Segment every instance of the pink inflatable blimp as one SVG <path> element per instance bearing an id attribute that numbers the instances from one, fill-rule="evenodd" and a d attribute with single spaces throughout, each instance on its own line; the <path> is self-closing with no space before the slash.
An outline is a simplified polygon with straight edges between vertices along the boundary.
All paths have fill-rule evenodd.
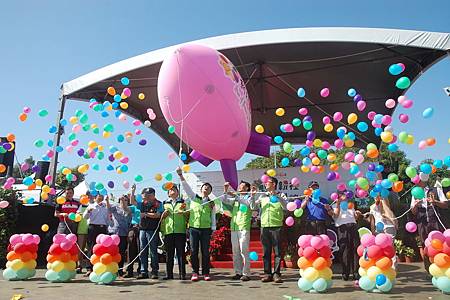
<path id="1" fill-rule="evenodd" d="M 244 82 L 234 66 L 226 57 L 214 49 L 205 46 L 190 44 L 179 47 L 165 59 L 161 67 L 158 78 L 158 94 L 160 107 L 168 124 L 174 126 L 176 135 L 194 150 L 189 155 L 207 167 L 214 160 L 220 161 L 225 180 L 230 182 L 231 186 L 236 189 L 238 184 L 236 162 L 246 152 L 258 155 L 268 156 L 270 151 L 271 138 L 251 131 L 251 110 L 249 97 Z"/>

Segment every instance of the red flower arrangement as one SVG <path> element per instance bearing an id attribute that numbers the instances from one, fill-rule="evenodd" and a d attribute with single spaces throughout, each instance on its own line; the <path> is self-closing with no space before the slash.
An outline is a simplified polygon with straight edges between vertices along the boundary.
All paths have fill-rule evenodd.
<path id="1" fill-rule="evenodd" d="M 226 249 L 230 247 L 231 239 L 230 222 L 231 218 L 225 215 L 221 215 L 218 220 L 216 226 L 217 230 L 211 236 L 209 252 L 211 257 L 215 259 L 219 257 L 224 254 Z"/>

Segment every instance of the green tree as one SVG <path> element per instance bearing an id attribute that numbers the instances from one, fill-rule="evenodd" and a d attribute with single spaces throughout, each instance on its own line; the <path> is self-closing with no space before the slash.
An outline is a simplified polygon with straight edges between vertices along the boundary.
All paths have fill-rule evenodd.
<path id="1" fill-rule="evenodd" d="M 59 171 L 56 178 L 56 184 L 60 189 L 64 189 L 68 187 L 73 187 L 77 186 L 80 182 L 84 181 L 85 175 L 79 172 L 78 169 L 79 166 L 72 168 L 68 168 L 72 171 L 70 172 L 77 177 L 77 180 L 73 181 L 68 181 L 66 177 L 67 176 L 62 173 L 62 170 Z"/>

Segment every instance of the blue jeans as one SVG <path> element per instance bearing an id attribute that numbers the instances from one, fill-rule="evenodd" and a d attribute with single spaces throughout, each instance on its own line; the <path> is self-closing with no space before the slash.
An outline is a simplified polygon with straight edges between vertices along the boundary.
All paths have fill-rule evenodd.
<path id="1" fill-rule="evenodd" d="M 139 234 L 140 244 L 141 250 L 150 242 L 149 247 L 146 247 L 142 252 L 140 256 L 141 266 L 141 274 L 148 275 L 148 253 L 150 247 L 151 269 L 152 269 L 151 273 L 158 276 L 159 264 L 157 249 L 159 242 L 159 236 L 158 231 L 146 230 L 140 230 Z M 154 238 L 150 241 L 150 240 L 154 233 Z"/>
<path id="2" fill-rule="evenodd" d="M 210 259 L 209 254 L 210 240 L 212 232 L 211 228 L 204 228 L 200 229 L 191 227 L 190 230 L 191 261 L 192 265 L 193 273 L 199 274 L 199 258 L 198 256 L 199 252 L 199 248 L 201 249 L 202 259 L 202 275 L 208 275 L 210 271 Z"/>

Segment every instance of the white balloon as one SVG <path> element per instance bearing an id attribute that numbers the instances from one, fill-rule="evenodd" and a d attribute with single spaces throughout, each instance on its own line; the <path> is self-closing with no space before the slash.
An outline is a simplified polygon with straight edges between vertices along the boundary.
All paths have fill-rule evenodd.
<path id="1" fill-rule="evenodd" d="M 144 123 L 145 126 L 147 127 L 151 127 L 151 122 L 148 120 L 147 119 Z"/>
<path id="2" fill-rule="evenodd" d="M 393 132 L 393 127 L 389 125 L 385 127 L 384 130 L 385 131 Z"/>
<path id="3" fill-rule="evenodd" d="M 422 172 L 420 172 L 419 175 L 420 180 L 424 182 L 428 181 L 429 177 L 429 174 L 426 174 Z"/>

